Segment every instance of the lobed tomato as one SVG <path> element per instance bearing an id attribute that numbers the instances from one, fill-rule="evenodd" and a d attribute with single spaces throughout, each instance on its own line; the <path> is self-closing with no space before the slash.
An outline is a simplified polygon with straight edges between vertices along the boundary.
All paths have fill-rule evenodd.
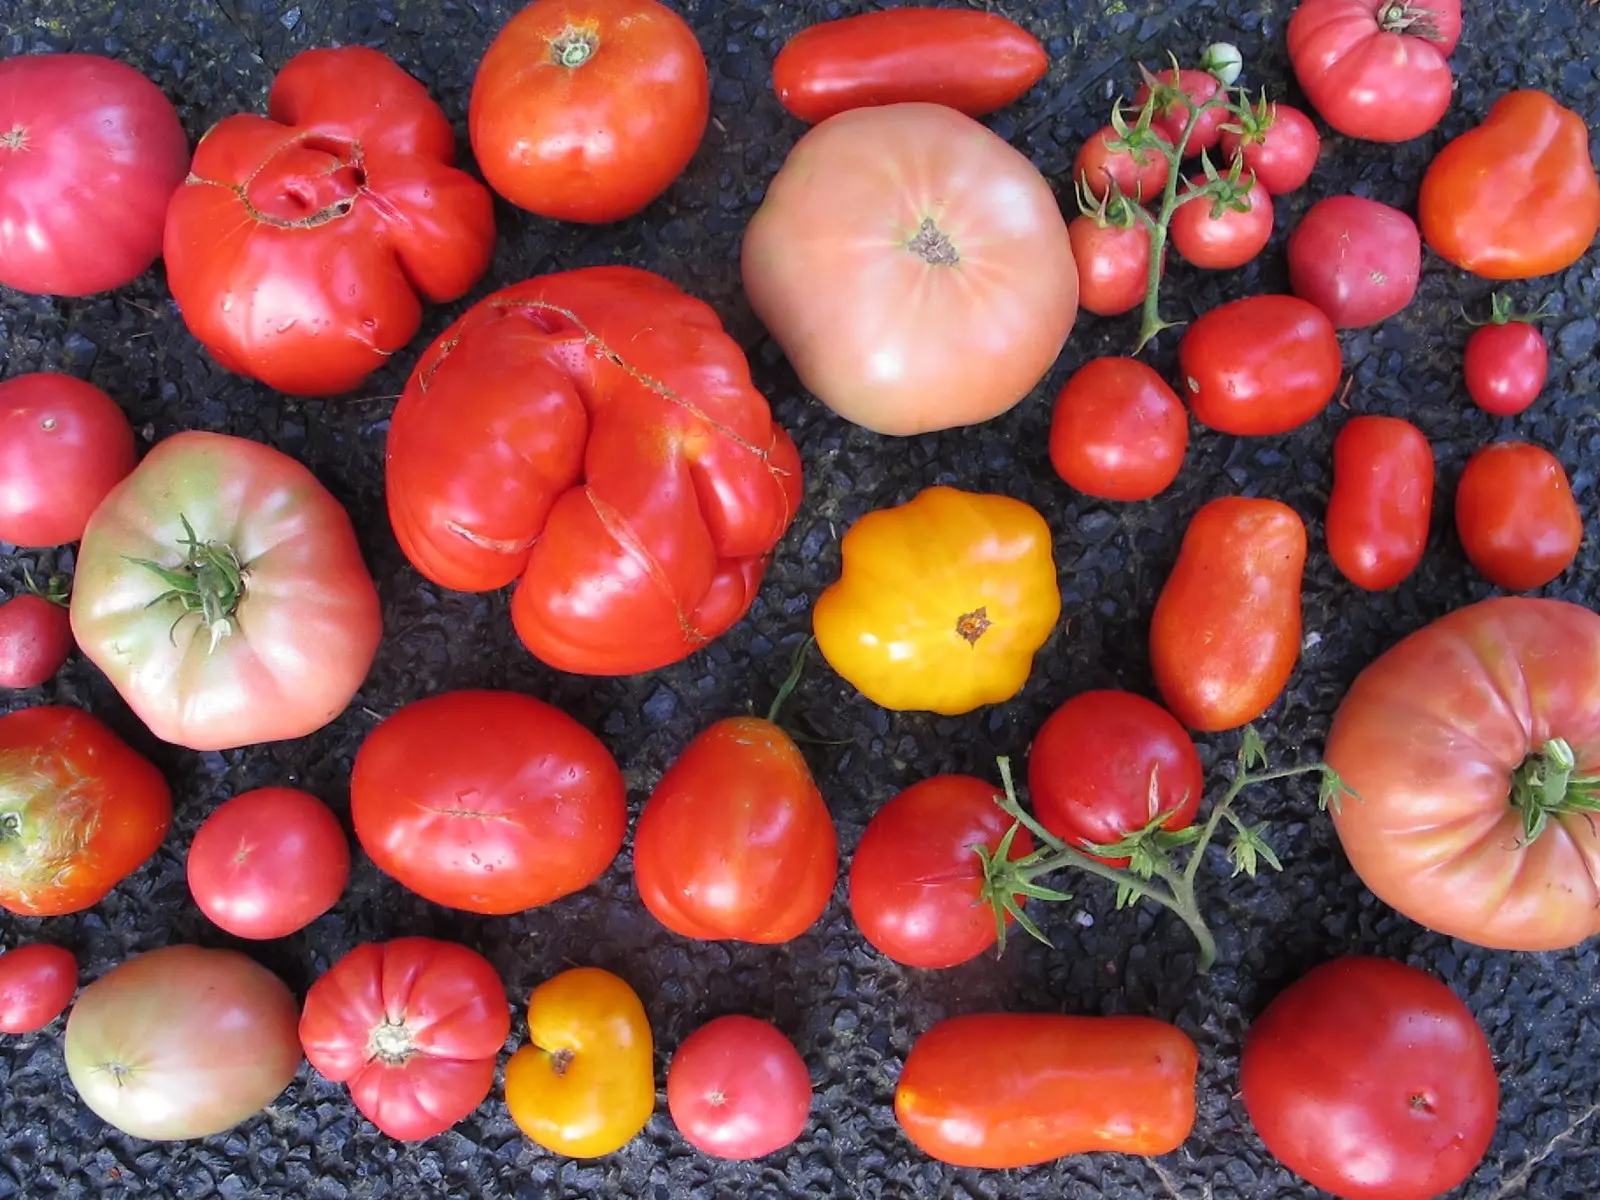
<path id="1" fill-rule="evenodd" d="M 0 604 L 0 687 L 18 689 L 38 686 L 55 675 L 71 652 L 73 642 L 68 611 L 62 604 L 37 594 L 24 594 Z"/>
<path id="2" fill-rule="evenodd" d="M 1224 124 L 1220 144 L 1225 162 L 1241 155 L 1245 168 L 1270 195 L 1279 196 L 1294 192 L 1306 184 L 1315 168 L 1321 147 L 1320 134 L 1308 116 L 1293 106 L 1263 100 L 1259 108 L 1251 110 L 1248 118 Z"/>
<path id="3" fill-rule="evenodd" d="M 1493 320 L 1474 331 L 1466 345 L 1463 368 L 1467 390 L 1474 402 L 1485 411 L 1498 416 L 1513 416 L 1525 411 L 1538 397 L 1548 378 L 1549 352 L 1546 340 L 1530 319 L 1517 319 L 1497 298 Z"/>
<path id="4" fill-rule="evenodd" d="M 1508 441 L 1484 446 L 1469 461 L 1458 484 L 1455 501 L 1456 527 L 1468 559 L 1491 583 L 1510 591 L 1529 591 L 1553 581 L 1575 560 L 1583 535 L 1583 522 L 1562 463 L 1546 450 L 1527 443 Z"/>
<path id="5" fill-rule="evenodd" d="M 1049 448 L 1051 463 L 1064 481 L 1084 494 L 1119 502 L 1150 499 L 1170 486 L 1181 467 L 1188 443 L 1188 416 L 1174 392 L 1150 366 L 1129 358 L 1102 358 L 1089 361 L 1069 379 L 1058 396 L 1053 410 Z"/>
<path id="6" fill-rule="evenodd" d="M 672 1058 L 667 1081 L 667 1099 L 671 1118 L 690 1145 L 703 1153 L 722 1159 L 747 1160 L 769 1155 L 793 1143 L 804 1130 L 810 1114 L 812 1087 L 808 1068 L 793 1044 L 771 1024 L 744 1015 L 720 1017 L 698 1028 L 686 1038 Z"/>
<path id="7" fill-rule="evenodd" d="M 1136 132 L 1137 126 L 1131 127 L 1125 135 L 1114 125 L 1107 125 L 1093 135 L 1076 153 L 1072 170 L 1072 180 L 1081 182 L 1092 196 L 1102 199 L 1110 194 L 1113 184 L 1121 195 L 1140 203 L 1150 203 L 1158 198 L 1167 184 L 1171 168 L 1169 158 L 1162 148 L 1170 140 L 1154 128 Z"/>
<path id="8" fill-rule="evenodd" d="M 1270 194 L 1249 176 L 1238 189 L 1231 189 L 1228 197 L 1202 197 L 1189 201 L 1176 209 L 1169 224 L 1169 234 L 1174 250 L 1192 265 L 1207 269 L 1235 269 L 1253 260 L 1266 247 L 1273 229 L 1274 213 Z M 1191 181 L 1196 185 L 1204 185 L 1205 179 Z"/>
<path id="9" fill-rule="evenodd" d="M 1408 577 L 1420 562 L 1426 546 L 1432 515 L 1435 469 L 1432 449 L 1425 435 L 1411 423 L 1395 417 L 1363 416 L 1348 421 L 1335 440 L 1333 455 L 1334 480 L 1325 523 L 1329 552 L 1336 567 L 1352 582 L 1368 591 L 1392 588 Z"/>
<path id="10" fill-rule="evenodd" d="M 78 962 L 72 952 L 62 947 L 43 943 L 34 943 L 16 947 L 0 956 L 0 1034 L 17 1034 L 34 1032 L 53 1022 L 67 1008 L 77 988 Z"/>
<path id="11" fill-rule="evenodd" d="M 1415 297 L 1421 273 L 1422 243 L 1416 225 L 1405 213 L 1375 201 L 1355 196 L 1335 196 L 1320 201 L 1312 207 L 1291 235 L 1288 244 L 1289 273 L 1292 292 L 1325 312 L 1336 328 L 1357 328 L 1377 323 L 1403 310 Z"/>
<path id="12" fill-rule="evenodd" d="M 1180 142 L 1192 116 L 1192 111 L 1218 95 L 1221 85 L 1216 77 L 1204 70 L 1171 68 L 1155 76 L 1146 75 L 1147 82 L 1135 93 L 1134 104 L 1141 109 L 1154 93 L 1156 97 L 1152 127 L 1174 146 Z M 1222 136 L 1222 126 L 1232 119 L 1227 107 L 1219 105 L 1201 112 L 1184 150 L 1186 158 L 1217 148 Z"/>
<path id="13" fill-rule="evenodd" d="M 1080 303 L 1084 310 L 1102 316 L 1114 316 L 1131 311 L 1143 302 L 1148 288 L 1151 245 L 1150 231 L 1141 221 L 1125 226 L 1104 221 L 1095 216 L 1081 215 L 1070 221 L 1068 232 L 1079 275 Z"/>
<path id="14" fill-rule="evenodd" d="M 1179 345 L 1179 362 L 1189 404 L 1197 420 L 1220 432 L 1244 435 L 1266 435 L 1286 432 L 1316 417 L 1334 397 L 1342 372 L 1341 348 L 1332 322 L 1319 308 L 1305 300 L 1281 295 L 1262 295 L 1235 301 L 1205 313 L 1189 327 Z"/>

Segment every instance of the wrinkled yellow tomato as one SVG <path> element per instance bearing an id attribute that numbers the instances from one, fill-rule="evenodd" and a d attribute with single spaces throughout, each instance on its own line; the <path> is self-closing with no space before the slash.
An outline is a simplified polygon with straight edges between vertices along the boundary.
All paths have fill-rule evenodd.
<path id="1" fill-rule="evenodd" d="M 1055 627 L 1062 606 L 1049 526 L 1035 508 L 1009 497 L 971 493 L 941 486 L 927 489 L 906 504 L 867 514 L 846 533 L 841 546 L 843 565 L 840 579 L 824 591 L 813 611 L 818 647 L 832 667 L 869 699 L 889 709 L 930 711 L 951 717 L 1012 698 L 1026 683 L 1034 656 Z"/>

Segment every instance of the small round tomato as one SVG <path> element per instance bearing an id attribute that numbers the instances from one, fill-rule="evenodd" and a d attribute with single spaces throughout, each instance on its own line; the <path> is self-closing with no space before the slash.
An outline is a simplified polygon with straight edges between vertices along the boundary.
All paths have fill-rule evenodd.
<path id="1" fill-rule="evenodd" d="M 1113 316 L 1128 312 L 1139 306 L 1144 299 L 1148 288 L 1151 241 L 1149 230 L 1140 222 L 1126 226 L 1105 222 L 1094 216 L 1080 215 L 1069 224 L 1068 232 L 1079 273 L 1080 303 L 1084 310 L 1100 316 Z"/>
<path id="2" fill-rule="evenodd" d="M 1164 145 L 1169 141 L 1164 134 L 1153 128 L 1137 132 L 1134 126 L 1125 135 L 1112 125 L 1107 125 L 1090 137 L 1078 151 L 1073 164 L 1072 179 L 1080 182 L 1096 198 L 1107 198 L 1113 183 L 1122 195 L 1141 203 L 1150 203 L 1160 196 L 1168 181 L 1171 167 Z"/>
<path id="3" fill-rule="evenodd" d="M 349 879 L 350 859 L 345 833 L 331 811 L 318 798 L 297 789 L 276 787 L 249 791 L 224 802 L 202 823 L 191 844 L 186 865 L 189 888 L 202 913 L 226 932 L 247 939 L 281 938 L 302 928 L 334 906 Z"/>
<path id="4" fill-rule="evenodd" d="M 1582 519 L 1562 464 L 1546 450 L 1527 443 L 1508 441 L 1486 446 L 1471 457 L 1456 488 L 1455 511 L 1457 531 L 1469 561 L 1492 583 L 1509 591 L 1527 591 L 1541 587 L 1555 579 L 1574 561 L 1583 537 Z"/>
<path id="5" fill-rule="evenodd" d="M 968 961 L 997 943 L 995 915 L 983 896 L 984 871 L 974 846 L 995 851 L 1014 822 L 997 804 L 998 788 L 972 776 L 944 775 L 927 779 L 897 794 L 872 817 L 856 849 L 849 878 L 849 904 L 856 923 L 873 946 L 892 960 L 913 967 L 946 968 Z M 1022 858 L 1032 851 L 1031 837 L 1021 828 L 1012 843 L 1011 859 Z"/>
<path id="6" fill-rule="evenodd" d="M 1416 293 L 1421 273 L 1422 244 L 1416 225 L 1405 213 L 1375 201 L 1355 196 L 1335 196 L 1315 203 L 1290 236 L 1288 247 L 1289 273 L 1293 294 L 1311 302 L 1326 313 L 1336 328 L 1354 328 L 1374 324 L 1398 313 L 1410 304 Z"/>
<path id="7" fill-rule="evenodd" d="M 1177 476 L 1188 445 L 1188 415 L 1174 392 L 1152 367 L 1130 358 L 1103 358 L 1090 361 L 1070 378 L 1055 401 L 1048 449 L 1053 466 L 1064 481 L 1083 494 L 1116 501 L 1147 500 L 1165 490 Z"/>
<path id="8" fill-rule="evenodd" d="M 1225 162 L 1242 155 L 1245 167 L 1272 196 L 1295 192 L 1307 182 L 1315 167 L 1320 152 L 1321 138 L 1314 124 L 1306 114 L 1290 105 L 1266 101 L 1264 97 L 1259 107 L 1251 110 L 1248 118 L 1224 126 L 1220 143 Z"/>
<path id="9" fill-rule="evenodd" d="M 54 1021 L 70 1003 L 77 987 L 78 965 L 75 956 L 65 948 L 43 943 L 34 943 L 18 947 L 0 956 L 0 1033 L 15 1034 L 34 1032 Z"/>
<path id="10" fill-rule="evenodd" d="M 1248 1032 L 1240 1063 L 1242 1102 L 1269 1152 L 1312 1184 L 1346 1200 L 1433 1200 L 1461 1185 L 1482 1160 L 1495 1130 L 1500 1090 L 1495 1066 L 1485 1033 L 1464 1003 L 1443 983 L 1405 964 L 1378 958 L 1350 957 L 1320 965 L 1276 997 Z"/>
<path id="11" fill-rule="evenodd" d="M 73 646 L 69 614 L 65 607 L 41 595 L 27 593 L 0 604 L 0 688 L 33 688 L 50 679 L 63 665 Z"/>
<path id="12" fill-rule="evenodd" d="M 1464 358 L 1464 371 L 1467 390 L 1474 402 L 1486 412 L 1499 416 L 1513 416 L 1525 411 L 1540 394 L 1548 378 L 1549 352 L 1545 338 L 1529 319 L 1519 319 L 1512 314 L 1509 304 L 1497 295 L 1490 323 L 1478 328 L 1467 341 Z"/>
<path id="13" fill-rule="evenodd" d="M 1244 435 L 1268 435 L 1286 432 L 1316 417 L 1334 397 L 1342 372 L 1341 347 L 1332 322 L 1317 306 L 1292 296 L 1262 295 L 1231 302 L 1204 314 L 1190 326 L 1179 345 L 1180 370 L 1190 407 L 1198 421 L 1220 432 Z"/>
<path id="14" fill-rule="evenodd" d="M 1205 70 L 1172 68 L 1153 77 L 1146 73 L 1146 83 L 1136 92 L 1134 104 L 1141 109 L 1150 97 L 1155 83 L 1156 103 L 1152 127 L 1174 145 L 1180 141 L 1191 116 L 1191 106 L 1198 107 L 1216 96 L 1221 86 L 1217 78 Z M 1191 157 L 1215 148 L 1221 140 L 1223 126 L 1232 116 L 1226 106 L 1216 106 L 1201 113 L 1185 149 L 1185 157 Z"/>
<path id="15" fill-rule="evenodd" d="M 672 1059 L 667 1079 L 667 1097 L 670 1115 L 688 1143 L 703 1153 L 723 1159 L 746 1160 L 768 1155 L 793 1143 L 803 1131 L 811 1113 L 812 1085 L 806 1064 L 791 1042 L 770 1023 L 735 1014 L 711 1021 L 689 1034 Z"/>
<path id="16" fill-rule="evenodd" d="M 1333 485 L 1325 525 L 1330 556 L 1338 569 L 1354 584 L 1372 592 L 1394 587 L 1407 578 L 1420 562 L 1426 546 L 1432 515 L 1435 469 L 1432 449 L 1425 435 L 1407 420 L 1383 416 L 1360 416 L 1349 421 L 1335 439 L 1333 455 Z"/>
<path id="17" fill-rule="evenodd" d="M 1184 204 L 1173 213 L 1168 232 L 1174 248 L 1190 264 L 1207 269 L 1235 269 L 1253 260 L 1266 246 L 1273 230 L 1274 210 L 1268 191 L 1247 175 L 1238 189 L 1230 188 L 1227 197 L 1202 197 Z"/>

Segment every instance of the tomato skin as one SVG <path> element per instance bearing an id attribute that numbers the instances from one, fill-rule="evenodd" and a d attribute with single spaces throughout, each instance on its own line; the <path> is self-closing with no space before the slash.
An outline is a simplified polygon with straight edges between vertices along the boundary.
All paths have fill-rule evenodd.
<path id="1" fill-rule="evenodd" d="M 1209 72 L 1196 69 L 1169 69 L 1154 76 L 1160 84 L 1179 92 L 1193 104 L 1203 104 L 1217 94 L 1221 85 Z M 1200 117 L 1185 149 L 1185 157 L 1193 157 L 1217 147 L 1222 137 L 1222 126 L 1232 119 L 1225 107 L 1209 109 Z M 1180 140 L 1191 115 L 1191 107 L 1180 99 L 1173 98 L 1163 105 L 1159 105 L 1150 126 L 1175 145 Z M 1141 109 L 1151 95 L 1151 88 L 1146 83 L 1135 93 L 1134 108 Z"/>
<path id="2" fill-rule="evenodd" d="M 1549 351 L 1543 334 L 1529 322 L 1513 321 L 1482 326 L 1469 337 L 1464 353 L 1464 376 L 1469 395 L 1481 409 L 1496 416 L 1514 416 L 1526 410 L 1538 397 L 1548 379 Z"/>
<path id="3" fill-rule="evenodd" d="M 808 1068 L 793 1044 L 771 1024 L 747 1016 L 731 1015 L 712 1020 L 688 1035 L 673 1057 L 667 1079 L 668 1107 L 674 1123 L 690 1145 L 703 1153 L 722 1159 L 747 1160 L 769 1155 L 793 1143 L 804 1130 L 810 1115 L 812 1088 Z"/>
<path id="4" fill-rule="evenodd" d="M 47 1026 L 65 1011 L 77 988 L 78 962 L 72 952 L 62 947 L 43 943 L 34 943 L 16 947 L 0 956 L 0 1034 L 32 1033 Z"/>
<path id="5" fill-rule="evenodd" d="M 1342 351 L 1331 320 L 1313 304 L 1292 296 L 1262 295 L 1235 301 L 1205 313 L 1190 326 L 1179 345 L 1179 362 L 1187 400 L 1196 419 L 1216 431 L 1240 435 L 1268 435 L 1286 432 L 1314 419 L 1335 396 L 1342 373 Z"/>
<path id="6" fill-rule="evenodd" d="M 1252 184 L 1243 196 L 1249 207 L 1242 211 L 1228 205 L 1218 214 L 1213 203 L 1203 198 L 1183 204 L 1174 213 L 1169 226 L 1169 233 L 1174 249 L 1187 261 L 1200 268 L 1226 270 L 1241 267 L 1258 256 L 1270 240 L 1274 221 L 1274 214 L 1270 193 L 1258 184 Z"/>
<path id="7" fill-rule="evenodd" d="M 1301 582 L 1308 547 L 1304 523 L 1294 511 L 1274 500 L 1225 497 L 1207 503 L 1190 520 L 1175 564 L 1156 603 L 1150 638 L 1151 659 L 1158 689 L 1169 710 L 1190 729 L 1216 733 L 1242 726 L 1262 715 L 1282 693 L 1299 657 L 1302 627 Z"/>
<path id="8" fill-rule="evenodd" d="M 1529 591 L 1551 582 L 1573 563 L 1583 537 L 1582 519 L 1562 464 L 1550 452 L 1527 443 L 1508 441 L 1487 445 L 1471 457 L 1457 486 L 1455 505 L 1456 527 L 1468 559 L 1490 582 L 1509 591 Z"/>
<path id="9" fill-rule="evenodd" d="M 1151 1156 L 1169 1153 L 1184 1144 L 1195 1122 L 1198 1051 L 1190 1038 L 1173 1025 L 1137 1016 L 1085 1017 L 1037 1014 L 978 1014 L 950 1018 L 934 1026 L 912 1046 L 895 1091 L 895 1112 L 904 1132 L 919 1149 L 943 1163 L 986 1169 L 1021 1168 L 1084 1152 L 1105 1151 Z"/>
<path id="10" fill-rule="evenodd" d="M 515 15 L 489 46 L 475 76 L 469 110 L 470 137 L 476 159 L 493 189 L 521 208 L 552 219 L 604 224 L 634 215 L 667 189 L 688 165 L 700 143 L 709 118 L 710 84 L 705 58 L 693 31 L 679 15 L 654 0 L 537 0 Z"/>
<path id="11" fill-rule="evenodd" d="M 1432 515 L 1435 469 L 1432 447 L 1420 429 L 1402 419 L 1382 416 L 1360 416 L 1348 421 L 1335 440 L 1333 455 L 1334 482 L 1325 523 L 1330 555 L 1336 567 L 1354 584 L 1372 592 L 1395 587 L 1415 570 L 1425 550 Z"/>
<path id="12" fill-rule="evenodd" d="M 773 64 L 773 83 L 780 104 L 797 119 L 813 124 L 851 109 L 907 102 L 940 103 L 976 118 L 1015 102 L 1043 77 L 1050 63 L 1043 45 L 1022 27 L 998 14 L 968 10 L 910 7 L 872 12 L 814 25 L 797 33 L 781 48 Z"/>
<path id="13" fill-rule="evenodd" d="M 54 676 L 64 663 L 73 646 L 69 615 L 66 608 L 39 595 L 24 594 L 0 604 L 0 687 L 18 689 L 38 686 Z"/>
<path id="14" fill-rule="evenodd" d="M 1187 414 L 1174 392 L 1154 370 L 1142 362 L 1127 358 L 1092 359 L 1069 379 L 1054 402 L 1049 448 L 1052 464 L 1065 482 L 1083 494 L 1116 501 L 1138 501 L 1152 498 L 1170 486 L 1180 470 L 1188 443 Z"/>
<path id="15" fill-rule="evenodd" d="M 1126 227 L 1100 223 L 1095 217 L 1080 215 L 1069 224 L 1068 233 L 1079 274 L 1080 304 L 1084 310 L 1099 316 L 1114 316 L 1129 312 L 1141 304 L 1147 291 L 1150 253 L 1150 233 L 1141 223 Z"/>
<path id="16" fill-rule="evenodd" d="M 379 868 L 432 903 L 483 914 L 504 915 L 542 905 L 588 886 L 605 871 L 621 847 L 626 825 L 625 785 L 616 761 L 597 737 L 565 713 L 532 697 L 508 692 L 472 690 L 440 694 L 406 705 L 373 730 L 356 754 L 351 783 L 351 814 L 358 841 Z"/>
<path id="17" fill-rule="evenodd" d="M 1335 196 L 1317 202 L 1292 233 L 1288 244 L 1289 272 L 1292 292 L 1325 312 L 1337 329 L 1356 328 L 1375 324 L 1400 312 L 1414 300 L 1421 275 L 1422 240 L 1414 222 L 1403 211 L 1357 196 Z"/>
<path id="18" fill-rule="evenodd" d="M 1093 135 L 1076 153 L 1071 179 L 1082 182 L 1095 198 L 1107 197 L 1113 181 L 1122 195 L 1140 203 L 1150 203 L 1160 196 L 1169 179 L 1171 167 L 1168 158 L 1154 147 L 1142 147 L 1137 150 L 1112 150 L 1108 144 L 1124 140 L 1113 125 L 1107 125 Z M 1152 127 L 1150 137 L 1169 142 L 1165 134 Z"/>
<path id="19" fill-rule="evenodd" d="M 1348 957 L 1321 964 L 1275 998 L 1248 1032 L 1241 1060 L 1241 1092 L 1249 1117 L 1273 1156 L 1314 1185 L 1346 1200 L 1434 1200 L 1462 1184 L 1484 1158 L 1496 1127 L 1500 1083 L 1487 1039 L 1472 1013 L 1450 989 L 1432 977 L 1402 963 L 1371 957 Z"/>
<path id="20" fill-rule="evenodd" d="M 994 785 L 971 776 L 943 775 L 924 780 L 897 794 L 872 817 L 856 849 L 849 877 L 849 902 L 853 918 L 872 947 L 902 965 L 941 970 L 976 958 L 996 943 L 995 917 L 989 906 L 980 903 L 984 871 L 972 847 L 983 844 L 993 853 L 1013 823 L 995 801 L 1000 792 Z M 1012 845 L 1011 859 L 1026 857 L 1033 845 L 1026 828 L 1019 830 Z"/>
<path id="21" fill-rule="evenodd" d="M 1280 196 L 1294 192 L 1306 184 L 1314 170 L 1320 153 L 1321 137 L 1311 119 L 1297 108 L 1281 103 L 1269 105 L 1268 123 L 1262 128 L 1247 134 L 1224 127 L 1220 142 L 1224 162 L 1231 162 L 1236 155 L 1243 155 L 1245 168 L 1271 196 Z"/>

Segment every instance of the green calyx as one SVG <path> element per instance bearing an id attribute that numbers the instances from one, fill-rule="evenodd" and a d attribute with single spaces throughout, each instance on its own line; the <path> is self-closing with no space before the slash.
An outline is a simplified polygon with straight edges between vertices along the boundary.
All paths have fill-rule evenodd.
<path id="1" fill-rule="evenodd" d="M 1578 774 L 1575 755 L 1567 740 L 1553 737 L 1539 750 L 1530 754 L 1512 775 L 1510 803 L 1520 816 L 1523 828 L 1522 842 L 1527 845 L 1538 838 L 1553 817 L 1600 813 L 1600 776 Z"/>
<path id="2" fill-rule="evenodd" d="M 188 520 L 180 516 L 185 535 L 178 543 L 186 550 L 185 560 L 175 568 L 168 568 L 150 560 L 132 559 L 128 561 L 155 573 L 169 588 L 146 606 L 178 605 L 179 610 L 169 632 L 175 643 L 177 627 L 190 616 L 197 617 L 210 639 L 209 650 L 214 652 L 222 639 L 233 632 L 235 611 L 247 592 L 247 570 L 231 547 L 213 542 L 199 540 Z"/>

